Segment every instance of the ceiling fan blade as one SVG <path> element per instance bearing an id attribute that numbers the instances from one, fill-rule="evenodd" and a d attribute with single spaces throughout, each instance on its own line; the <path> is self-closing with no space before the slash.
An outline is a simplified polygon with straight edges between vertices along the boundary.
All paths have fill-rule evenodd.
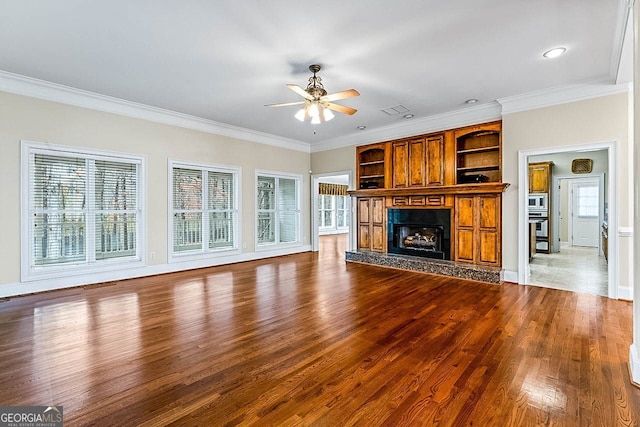
<path id="1" fill-rule="evenodd" d="M 296 102 L 284 103 L 272 104 L 268 104 L 264 106 L 271 107 L 278 107 L 296 105 L 300 105 L 305 103 L 305 101 L 300 101 Z"/>
<path id="2" fill-rule="evenodd" d="M 326 106 L 325 107 L 330 109 L 331 110 L 350 115 L 356 114 L 357 110 L 353 108 L 333 103 L 327 103 L 322 105 Z"/>
<path id="3" fill-rule="evenodd" d="M 322 101 L 332 101 L 349 98 L 358 96 L 360 95 L 358 91 L 354 89 L 350 89 L 348 90 L 347 90 L 323 96 L 319 99 Z"/>
<path id="4" fill-rule="evenodd" d="M 313 100 L 313 97 L 303 89 L 300 87 L 294 84 L 286 84 L 287 87 L 306 99 L 311 100 Z"/>

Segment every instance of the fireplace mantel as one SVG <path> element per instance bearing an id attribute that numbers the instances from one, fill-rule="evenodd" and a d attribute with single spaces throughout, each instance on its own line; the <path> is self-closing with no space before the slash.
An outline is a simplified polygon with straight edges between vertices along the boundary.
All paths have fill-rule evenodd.
<path id="1" fill-rule="evenodd" d="M 357 197 L 376 197 L 399 196 L 441 195 L 459 195 L 482 194 L 496 194 L 503 193 L 510 184 L 508 183 L 489 182 L 488 183 L 461 184 L 444 186 L 401 188 L 386 188 L 364 189 L 348 191 L 349 195 Z"/>

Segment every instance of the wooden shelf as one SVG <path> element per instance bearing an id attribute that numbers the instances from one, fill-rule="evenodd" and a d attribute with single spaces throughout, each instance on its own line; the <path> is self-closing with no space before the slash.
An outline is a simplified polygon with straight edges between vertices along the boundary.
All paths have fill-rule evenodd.
<path id="1" fill-rule="evenodd" d="M 475 171 L 498 170 L 499 166 L 500 165 L 489 165 L 485 166 L 481 166 L 467 167 L 461 167 L 457 168 L 458 173 L 459 172 L 464 171 L 464 172 L 473 171 Z"/>
<path id="2" fill-rule="evenodd" d="M 377 175 L 366 175 L 360 176 L 360 179 L 367 179 L 380 178 L 384 178 L 384 174 L 381 174 Z"/>
<path id="3" fill-rule="evenodd" d="M 469 149 L 458 150 L 456 154 L 462 154 L 477 153 L 484 152 L 497 151 L 501 148 L 498 146 L 491 146 L 489 147 L 485 147 Z"/>
<path id="4" fill-rule="evenodd" d="M 384 165 L 384 160 L 380 160 L 382 161 L 377 161 L 361 162 L 360 165 L 361 166 L 380 165 Z"/>

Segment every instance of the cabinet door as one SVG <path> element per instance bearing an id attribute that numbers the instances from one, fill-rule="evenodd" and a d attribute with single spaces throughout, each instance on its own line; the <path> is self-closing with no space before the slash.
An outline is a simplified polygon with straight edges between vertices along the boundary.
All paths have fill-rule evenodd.
<path id="1" fill-rule="evenodd" d="M 375 251 L 384 252 L 385 250 L 385 242 L 387 238 L 386 233 L 385 202 L 385 197 L 373 197 L 371 200 L 371 227 L 370 231 L 371 235 L 371 250 Z"/>
<path id="2" fill-rule="evenodd" d="M 407 141 L 401 141 L 399 142 L 394 142 L 392 146 L 392 167 L 393 171 L 392 178 L 392 184 L 393 188 L 407 188 L 409 183 L 409 178 L 407 169 L 408 165 L 409 148 Z"/>
<path id="3" fill-rule="evenodd" d="M 474 232 L 472 229 L 457 229 L 456 250 L 456 261 L 475 262 Z"/>
<path id="4" fill-rule="evenodd" d="M 501 234 L 500 229 L 501 195 L 482 195 L 477 197 L 479 206 L 478 243 L 478 263 L 490 265 L 499 265 L 501 257 Z"/>
<path id="5" fill-rule="evenodd" d="M 455 202 L 455 231 L 456 235 L 455 256 L 455 261 L 471 262 L 475 262 L 476 256 L 476 250 L 475 209 L 476 201 L 474 196 L 457 196 Z"/>
<path id="6" fill-rule="evenodd" d="M 370 250 L 382 252 L 386 251 L 386 241 L 387 237 L 386 232 L 385 201 L 385 197 L 373 197 L 369 198 L 358 198 L 358 210 L 357 214 L 358 222 L 358 249 L 363 250 Z"/>
<path id="7" fill-rule="evenodd" d="M 385 224 L 384 212 L 385 213 L 385 197 L 372 197 L 371 200 L 371 215 L 373 224 Z"/>
<path id="8" fill-rule="evenodd" d="M 370 221 L 370 198 L 358 198 L 358 223 L 364 223 L 368 224 Z"/>
<path id="9" fill-rule="evenodd" d="M 408 162 L 409 186 L 414 187 L 424 187 L 425 183 L 425 168 L 426 164 L 425 155 L 425 139 L 417 139 L 408 142 L 409 151 Z"/>
<path id="10" fill-rule="evenodd" d="M 494 230 L 498 228 L 499 214 L 499 197 L 493 196 L 479 196 L 480 210 L 480 222 L 479 227 L 482 229 L 490 229 Z"/>
<path id="11" fill-rule="evenodd" d="M 456 199 L 456 211 L 457 227 L 465 227 L 474 228 L 474 212 L 475 198 L 472 196 L 458 196 Z"/>
<path id="12" fill-rule="evenodd" d="M 549 169 L 548 165 L 529 165 L 529 193 L 548 193 L 549 189 Z"/>
<path id="13" fill-rule="evenodd" d="M 439 136 L 430 138 L 427 141 L 427 158 L 426 162 L 427 166 L 426 186 L 444 185 L 444 138 L 441 134 Z"/>

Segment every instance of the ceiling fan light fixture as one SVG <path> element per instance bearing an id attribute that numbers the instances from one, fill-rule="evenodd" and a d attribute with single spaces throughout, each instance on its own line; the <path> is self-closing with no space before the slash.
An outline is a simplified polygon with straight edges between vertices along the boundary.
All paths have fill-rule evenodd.
<path id="1" fill-rule="evenodd" d="M 302 122 L 304 122 L 306 115 L 306 110 L 307 109 L 303 108 L 296 113 L 294 117 L 298 120 Z"/>
<path id="2" fill-rule="evenodd" d="M 318 116 L 314 116 L 316 117 L 312 117 L 311 122 L 311 124 L 320 124 L 321 122 L 320 117 Z"/>
<path id="3" fill-rule="evenodd" d="M 332 111 L 326 108 L 323 109 L 324 117 L 325 121 L 328 121 L 334 118 L 335 116 L 332 112 Z"/>
<path id="4" fill-rule="evenodd" d="M 310 117 L 313 118 L 319 118 L 320 112 L 317 103 L 313 102 L 308 108 L 308 112 Z"/>

